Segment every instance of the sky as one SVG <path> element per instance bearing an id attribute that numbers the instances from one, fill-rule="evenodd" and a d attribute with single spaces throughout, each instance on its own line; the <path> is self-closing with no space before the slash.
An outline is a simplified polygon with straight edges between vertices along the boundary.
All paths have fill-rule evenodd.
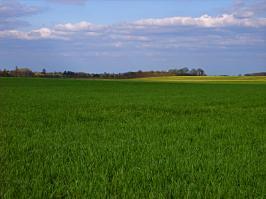
<path id="1" fill-rule="evenodd" d="M 92 73 L 161 70 L 186 67 L 191 68 L 202 68 L 210 75 L 235 75 L 255 72 L 266 71 L 266 0 L 0 0 L 0 69 L 12 69 L 16 66 L 30 68 L 34 71 L 40 71 L 44 68 L 49 72 L 69 70 L 77 72 L 88 72 Z"/>

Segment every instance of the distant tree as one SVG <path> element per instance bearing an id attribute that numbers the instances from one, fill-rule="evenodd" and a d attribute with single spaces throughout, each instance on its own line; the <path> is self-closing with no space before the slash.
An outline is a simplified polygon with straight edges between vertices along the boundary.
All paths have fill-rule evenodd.
<path id="1" fill-rule="evenodd" d="M 42 70 L 42 74 L 46 75 L 44 74 L 46 74 L 46 69 L 44 67 Z"/>
<path id="2" fill-rule="evenodd" d="M 203 69 L 199 68 L 197 70 L 197 76 L 205 76 L 206 75 Z"/>
<path id="3" fill-rule="evenodd" d="M 10 71 L 8 71 L 8 70 L 4 68 L 3 71 L 2 70 L 0 76 L 3 77 L 7 77 L 11 76 Z"/>
<path id="4" fill-rule="evenodd" d="M 187 75 L 189 73 L 189 69 L 187 67 L 183 67 L 185 68 L 182 68 L 179 70 L 182 75 Z"/>
<path id="5" fill-rule="evenodd" d="M 171 69 L 167 72 L 172 73 L 178 76 L 184 76 L 189 74 L 189 69 L 186 67 L 179 69 Z"/>
<path id="6" fill-rule="evenodd" d="M 8 77 L 9 75 L 9 71 L 5 69 L 4 69 L 2 73 L 3 73 L 3 77 Z"/>
<path id="7" fill-rule="evenodd" d="M 17 71 L 17 76 L 26 77 L 28 77 L 33 76 L 33 72 L 28 68 L 18 68 Z"/>
<path id="8" fill-rule="evenodd" d="M 245 74 L 245 76 L 266 76 L 266 72 L 259 72 L 257 73 L 253 73 Z"/>
<path id="9" fill-rule="evenodd" d="M 19 69 L 17 65 L 15 68 L 15 76 L 18 76 L 18 71 Z"/>
<path id="10" fill-rule="evenodd" d="M 197 76 L 198 72 L 197 70 L 193 68 L 194 69 L 191 69 L 189 73 L 191 74 L 189 75 L 196 76 Z"/>

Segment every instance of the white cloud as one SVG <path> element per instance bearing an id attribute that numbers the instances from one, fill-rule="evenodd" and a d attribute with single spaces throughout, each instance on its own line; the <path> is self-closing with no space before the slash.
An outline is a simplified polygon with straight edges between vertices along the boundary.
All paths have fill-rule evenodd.
<path id="1" fill-rule="evenodd" d="M 55 30 L 47 28 L 42 28 L 34 30 L 33 30 L 29 32 L 26 32 L 14 30 L 8 30 L 0 31 L 0 38 L 8 38 L 24 40 L 30 40 L 49 39 L 64 39 L 64 40 L 68 39 L 68 34 L 64 32 L 55 31 Z"/>
<path id="2" fill-rule="evenodd" d="M 4 31 L 0 31 L 0 38 L 13 38 L 27 40 L 29 39 L 28 33 L 23 32 L 15 30 L 2 30 Z"/>
<path id="3" fill-rule="evenodd" d="M 82 21 L 78 23 L 73 23 L 59 24 L 55 26 L 55 29 L 65 31 L 74 31 L 72 32 L 79 31 L 88 31 L 99 30 L 105 27 L 102 25 L 98 25 L 90 23 L 85 21 Z"/>
<path id="4" fill-rule="evenodd" d="M 68 34 L 65 32 L 57 31 L 52 29 L 46 28 L 39 28 L 41 29 L 34 30 L 28 33 L 30 39 L 40 39 L 38 38 L 45 39 L 67 39 Z"/>
<path id="5" fill-rule="evenodd" d="M 216 17 L 205 15 L 198 17 L 173 17 L 157 19 L 146 19 L 135 21 L 136 22 L 108 25 L 102 25 L 94 24 L 84 21 L 77 23 L 73 23 L 59 24 L 52 27 L 45 27 L 33 30 L 27 32 L 15 30 L 8 30 L 0 31 L 0 39 L 8 39 L 8 38 L 24 40 L 40 40 L 44 39 L 55 40 L 68 40 L 71 46 L 76 49 L 102 49 L 107 48 L 111 51 L 111 48 L 152 49 L 200 48 L 236 46 L 243 45 L 258 45 L 265 44 L 266 37 L 261 35 L 265 33 L 266 23 L 266 18 L 238 18 L 233 15 L 224 14 Z M 247 36 L 246 31 L 251 33 Z M 241 32 L 239 28 L 243 29 Z"/>
<path id="6" fill-rule="evenodd" d="M 135 25 L 140 26 L 189 26 L 210 27 L 221 27 L 232 26 L 253 27 L 257 27 L 266 26 L 266 18 L 261 18 L 257 19 L 251 18 L 237 18 L 232 14 L 223 14 L 223 15 L 215 17 L 210 16 L 208 15 L 204 15 L 200 17 L 192 18 L 194 17 L 173 17 L 157 19 L 145 19 L 134 22 Z"/>

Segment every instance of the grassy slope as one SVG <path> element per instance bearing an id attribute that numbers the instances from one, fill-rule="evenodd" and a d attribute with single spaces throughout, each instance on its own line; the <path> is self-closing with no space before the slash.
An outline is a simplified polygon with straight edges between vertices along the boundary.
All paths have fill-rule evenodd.
<path id="1" fill-rule="evenodd" d="M 210 198 L 217 197 L 265 197 L 265 172 L 266 84 L 221 84 L 140 82 L 120 81 L 86 81 L 43 79 L 0 79 L 0 180 L 0 198 L 81 197 L 101 197 L 105 196 L 128 197 L 168 197 L 173 196 L 193 198 L 198 196 Z"/>

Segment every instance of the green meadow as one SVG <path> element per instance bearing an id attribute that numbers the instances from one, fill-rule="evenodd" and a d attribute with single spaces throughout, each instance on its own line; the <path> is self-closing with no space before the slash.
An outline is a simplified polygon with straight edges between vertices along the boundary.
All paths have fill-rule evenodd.
<path id="1" fill-rule="evenodd" d="M 266 194 L 266 152 L 266 77 L 166 77 L 132 80 L 88 80 L 20 78 L 0 78 L 0 198 L 141 198 L 264 198 Z"/>

